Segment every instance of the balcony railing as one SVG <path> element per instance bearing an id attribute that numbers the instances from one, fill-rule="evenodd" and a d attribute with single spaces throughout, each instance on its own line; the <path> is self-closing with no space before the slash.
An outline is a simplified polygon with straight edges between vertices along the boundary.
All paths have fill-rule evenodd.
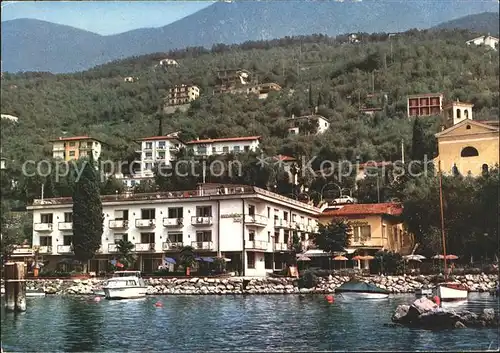
<path id="1" fill-rule="evenodd" d="M 285 243 L 274 243 L 274 251 L 287 251 L 291 250 L 289 245 Z"/>
<path id="2" fill-rule="evenodd" d="M 108 244 L 108 253 L 114 253 L 118 252 L 118 248 L 117 244 Z"/>
<path id="3" fill-rule="evenodd" d="M 23 256 L 21 255 L 30 256 L 33 254 L 33 249 L 30 247 L 20 247 L 13 250 L 12 255 L 16 255 Z"/>
<path id="4" fill-rule="evenodd" d="M 155 251 L 155 243 L 136 243 L 135 245 L 135 249 L 133 250 L 140 252 L 144 252 Z"/>
<path id="5" fill-rule="evenodd" d="M 163 226 L 168 227 L 173 227 L 171 228 L 178 227 L 182 227 L 183 225 L 183 218 L 163 218 Z"/>
<path id="6" fill-rule="evenodd" d="M 181 249 L 183 247 L 183 243 L 181 242 L 164 242 L 162 245 L 162 250 L 165 251 L 169 251 L 177 250 Z"/>
<path id="7" fill-rule="evenodd" d="M 58 245 L 57 248 L 57 252 L 60 254 L 66 254 L 73 253 L 73 251 L 71 245 Z"/>
<path id="8" fill-rule="evenodd" d="M 137 228 L 154 228 L 155 226 L 155 219 L 137 219 L 135 222 L 136 229 Z"/>
<path id="9" fill-rule="evenodd" d="M 214 250 L 214 245 L 212 241 L 204 241 L 200 242 L 194 241 L 191 244 L 191 245 L 194 249 L 201 250 Z"/>
<path id="10" fill-rule="evenodd" d="M 298 227 L 298 223 L 295 221 L 290 221 L 289 224 L 289 228 L 292 229 L 297 229 Z"/>
<path id="11" fill-rule="evenodd" d="M 299 230 L 301 231 L 305 231 L 306 229 L 306 225 L 302 223 L 298 223 L 297 225 Z"/>
<path id="12" fill-rule="evenodd" d="M 274 222 L 275 227 L 280 228 L 289 228 L 290 224 L 288 220 L 279 219 L 275 219 Z"/>
<path id="13" fill-rule="evenodd" d="M 194 225 L 212 225 L 213 221 L 213 218 L 211 217 L 204 217 L 192 216 L 191 219 L 191 224 Z"/>
<path id="14" fill-rule="evenodd" d="M 35 223 L 33 227 L 34 229 L 34 231 L 43 232 L 51 232 L 53 229 L 53 224 L 51 223 Z"/>
<path id="15" fill-rule="evenodd" d="M 39 249 L 39 253 L 42 254 L 48 254 L 52 253 L 53 249 L 53 247 L 51 246 L 40 246 Z"/>
<path id="16" fill-rule="evenodd" d="M 128 227 L 128 220 L 109 220 L 109 228 L 112 229 L 127 229 Z"/>
<path id="17" fill-rule="evenodd" d="M 245 248 L 248 249 L 252 249 L 267 250 L 268 246 L 268 242 L 264 241 L 255 241 L 245 240 Z"/>
<path id="18" fill-rule="evenodd" d="M 61 230 L 72 230 L 73 223 L 71 222 L 59 222 L 58 225 L 58 229 Z"/>
<path id="19" fill-rule="evenodd" d="M 261 215 L 256 215 L 258 214 L 251 215 L 247 214 L 246 216 L 245 214 L 245 224 L 250 225 L 259 226 L 263 226 L 263 227 L 267 226 L 268 222 L 268 218 Z"/>

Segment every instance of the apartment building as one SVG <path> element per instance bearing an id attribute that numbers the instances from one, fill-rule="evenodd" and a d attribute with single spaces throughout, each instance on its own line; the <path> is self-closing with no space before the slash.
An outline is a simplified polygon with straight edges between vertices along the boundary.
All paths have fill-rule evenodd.
<path id="1" fill-rule="evenodd" d="M 96 160 L 100 157 L 102 145 L 102 142 L 89 136 L 77 136 L 75 137 L 60 137 L 57 139 L 51 141 L 53 146 L 52 149 L 54 159 L 62 159 L 65 161 L 76 160 L 82 157 L 88 157 L 92 154 L 94 160 Z"/>
<path id="2" fill-rule="evenodd" d="M 166 101 L 166 106 L 173 106 L 187 104 L 195 100 L 200 96 L 200 91 L 198 86 L 192 85 L 186 85 L 178 85 L 173 87 L 169 89 L 168 95 Z"/>
<path id="3" fill-rule="evenodd" d="M 292 239 L 296 232 L 307 250 L 309 236 L 317 231 L 317 217 L 320 212 L 318 208 L 256 187 L 239 185 L 201 184 L 197 190 L 169 192 L 150 194 L 133 194 L 102 196 L 104 218 L 104 229 L 101 240 L 102 245 L 96 256 L 89 264 L 91 271 L 99 272 L 107 270 L 109 262 L 117 255 L 117 242 L 122 238 L 134 243 L 134 251 L 137 255 L 136 268 L 146 273 L 150 273 L 163 263 L 166 256 L 177 259 L 182 246 L 192 246 L 199 257 L 221 256 L 229 259 L 228 266 L 233 271 L 237 271 L 245 276 L 264 276 L 269 272 L 282 268 L 292 260 Z M 47 267 L 51 269 L 62 257 L 72 257 L 72 198 L 39 199 L 27 208 L 33 212 L 33 244 L 48 263 Z"/>
<path id="4" fill-rule="evenodd" d="M 196 156 L 203 156 L 220 155 L 230 153 L 234 153 L 247 152 L 251 151 L 255 152 L 259 147 L 261 136 L 248 136 L 246 137 L 233 137 L 214 139 L 199 139 L 187 142 L 186 141 L 186 146 L 192 149 Z"/>
<path id="5" fill-rule="evenodd" d="M 281 86 L 275 83 L 262 83 L 264 84 L 259 84 L 248 86 L 238 88 L 228 89 L 227 92 L 235 94 L 241 93 L 246 94 L 256 94 L 259 99 L 266 99 L 271 91 L 275 91 L 277 92 L 282 90 Z"/>
<path id="6" fill-rule="evenodd" d="M 425 94 L 409 95 L 407 98 L 407 113 L 408 117 L 423 116 L 440 115 L 442 111 L 444 96 L 440 93 L 428 93 L 430 94 Z"/>
<path id="7" fill-rule="evenodd" d="M 289 124 L 288 133 L 291 135 L 296 135 L 303 134 L 301 135 L 317 134 L 321 134 L 328 130 L 330 126 L 330 124 L 326 118 L 320 115 L 315 114 L 297 117 L 296 117 L 292 113 L 292 117 L 287 119 Z"/>
<path id="8" fill-rule="evenodd" d="M 175 160 L 175 153 L 179 151 L 185 144 L 175 135 L 158 136 L 146 137 L 138 140 L 142 148 L 136 152 L 141 155 L 140 166 L 140 177 L 152 177 L 154 168 L 156 164 L 160 164 L 168 166 L 170 165 L 171 161 Z"/>

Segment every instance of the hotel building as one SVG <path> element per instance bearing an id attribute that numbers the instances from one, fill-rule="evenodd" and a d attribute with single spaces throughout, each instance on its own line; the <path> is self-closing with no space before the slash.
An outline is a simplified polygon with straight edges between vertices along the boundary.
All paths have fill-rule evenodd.
<path id="1" fill-rule="evenodd" d="M 186 145 L 191 148 L 196 156 L 206 156 L 228 154 L 226 153 L 254 152 L 259 148 L 260 140 L 260 136 L 248 136 L 246 137 L 233 137 L 213 139 L 200 139 L 187 142 Z"/>
<path id="2" fill-rule="evenodd" d="M 127 194 L 112 196 L 102 196 L 104 218 L 104 229 L 101 240 L 101 246 L 95 258 L 89 262 L 89 270 L 97 272 L 106 271 L 110 262 L 117 254 L 117 242 L 122 238 L 134 243 L 134 251 L 138 256 L 135 268 L 147 273 L 155 271 L 164 261 L 165 257 L 178 258 L 180 249 L 184 246 L 192 246 L 199 257 L 221 256 L 229 259 L 228 268 L 245 276 L 264 276 L 269 272 L 282 268 L 292 260 L 292 241 L 295 231 L 306 249 L 309 236 L 317 231 L 317 217 L 320 212 L 318 208 L 256 187 L 239 185 L 202 184 L 195 191 L 180 191 L 149 194 Z M 51 268 L 63 258 L 72 256 L 72 198 L 55 198 L 35 201 L 27 208 L 33 212 L 33 246 L 39 247 L 40 254 L 49 262 L 47 267 Z"/>
<path id="3" fill-rule="evenodd" d="M 199 87 L 192 85 L 183 85 L 185 84 L 173 87 L 169 89 L 168 95 L 166 100 L 167 106 L 173 106 L 187 104 L 195 100 L 200 96 L 200 92 Z"/>
<path id="4" fill-rule="evenodd" d="M 145 137 L 137 141 L 141 144 L 141 150 L 136 151 L 140 154 L 141 158 L 140 163 L 140 177 L 151 177 L 155 176 L 153 172 L 155 164 L 161 164 L 169 166 L 172 161 L 175 160 L 175 153 L 179 151 L 184 145 L 182 141 L 175 135 Z"/>

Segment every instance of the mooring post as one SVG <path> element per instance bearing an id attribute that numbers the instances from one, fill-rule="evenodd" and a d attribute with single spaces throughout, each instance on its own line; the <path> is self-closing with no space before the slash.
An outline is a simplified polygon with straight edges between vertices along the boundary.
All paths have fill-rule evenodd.
<path id="1" fill-rule="evenodd" d="M 5 306 L 7 311 L 15 311 L 15 282 L 12 281 L 12 279 L 15 279 L 16 264 L 12 262 L 7 262 L 4 267 L 5 273 L 5 283 L 4 281 L 5 289 Z"/>
<path id="2" fill-rule="evenodd" d="M 26 311 L 26 275 L 27 267 L 24 262 L 16 262 L 16 268 L 17 282 L 15 283 L 16 289 L 16 311 Z"/>

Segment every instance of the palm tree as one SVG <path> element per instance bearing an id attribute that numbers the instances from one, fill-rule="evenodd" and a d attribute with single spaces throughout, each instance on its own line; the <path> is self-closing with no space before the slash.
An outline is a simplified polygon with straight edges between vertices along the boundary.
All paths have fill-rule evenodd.
<path id="1" fill-rule="evenodd" d="M 195 262 L 195 258 L 194 249 L 192 246 L 184 246 L 180 251 L 180 264 L 184 267 L 186 271 L 186 275 L 189 276 L 190 274 L 190 267 L 192 267 Z"/>
<path id="2" fill-rule="evenodd" d="M 117 244 L 118 260 L 123 264 L 125 269 L 129 268 L 130 267 L 134 264 L 136 260 L 136 256 L 132 251 L 134 248 L 134 244 L 131 242 L 127 240 L 121 239 Z"/>

